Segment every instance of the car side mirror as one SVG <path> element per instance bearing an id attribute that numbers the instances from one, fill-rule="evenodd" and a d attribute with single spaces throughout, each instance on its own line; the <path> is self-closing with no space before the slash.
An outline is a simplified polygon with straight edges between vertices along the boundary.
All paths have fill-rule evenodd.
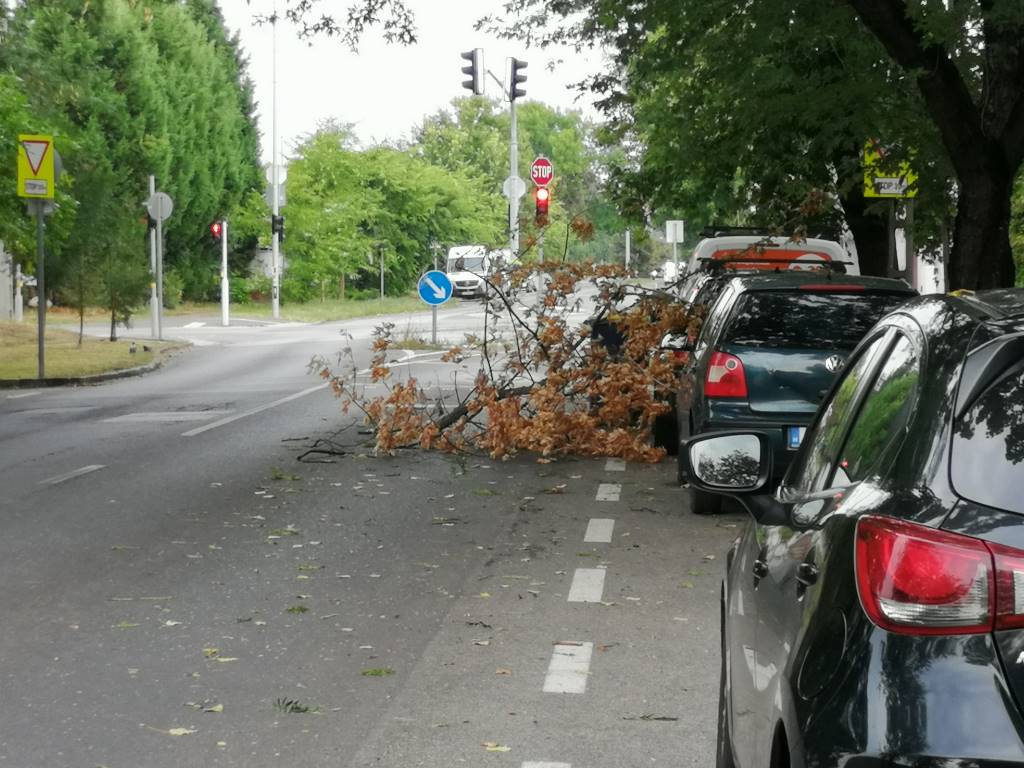
<path id="1" fill-rule="evenodd" d="M 660 347 L 662 350 L 676 352 L 688 352 L 693 351 L 694 347 L 693 341 L 687 333 L 668 333 L 661 340 Z"/>
<path id="2" fill-rule="evenodd" d="M 692 486 L 704 491 L 736 497 L 761 525 L 790 525 L 790 507 L 781 503 L 764 491 L 770 480 L 773 461 L 772 443 L 765 434 L 757 432 L 715 432 L 688 439 L 681 444 L 680 449 L 684 474 Z"/>
<path id="3" fill-rule="evenodd" d="M 688 439 L 681 447 L 685 475 L 693 486 L 704 491 L 729 495 L 737 495 L 755 493 L 763 489 L 769 481 L 773 457 L 771 445 L 766 435 L 756 432 L 715 432 Z"/>

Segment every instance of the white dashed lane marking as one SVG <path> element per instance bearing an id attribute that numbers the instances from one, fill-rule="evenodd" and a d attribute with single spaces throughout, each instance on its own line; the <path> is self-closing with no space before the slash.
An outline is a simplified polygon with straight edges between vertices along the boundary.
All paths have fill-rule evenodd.
<path id="1" fill-rule="evenodd" d="M 191 322 L 183 326 L 183 327 L 187 329 L 191 329 L 204 327 L 207 324 L 204 322 Z"/>
<path id="2" fill-rule="evenodd" d="M 521 763 L 521 768 L 572 768 L 570 763 L 556 762 L 548 762 L 529 761 Z"/>
<path id="3" fill-rule="evenodd" d="M 576 569 L 568 596 L 568 602 L 581 602 L 596 603 L 602 601 L 606 570 L 601 568 L 589 569 Z"/>
<path id="4" fill-rule="evenodd" d="M 6 396 L 6 399 L 20 399 L 35 396 L 41 394 L 36 391 L 31 391 L 33 392 L 19 393 Z"/>
<path id="5" fill-rule="evenodd" d="M 605 471 L 622 472 L 626 471 L 626 463 L 623 459 L 617 458 L 610 458 L 606 460 Z"/>
<path id="6" fill-rule="evenodd" d="M 619 501 L 621 492 L 621 485 L 616 483 L 601 483 L 598 488 L 596 498 L 597 501 L 610 501 L 612 502 Z"/>
<path id="7" fill-rule="evenodd" d="M 581 694 L 585 692 L 588 678 L 593 646 L 592 642 L 567 642 L 556 644 L 552 656 L 542 690 L 546 693 L 560 693 Z"/>
<path id="8" fill-rule="evenodd" d="M 105 468 L 105 465 L 88 465 L 75 470 L 40 481 L 40 485 L 56 485 L 92 472 Z"/>
<path id="9" fill-rule="evenodd" d="M 608 519 L 594 518 L 589 521 L 585 534 L 584 541 L 588 543 L 611 543 L 612 537 L 615 521 L 614 519 Z"/>

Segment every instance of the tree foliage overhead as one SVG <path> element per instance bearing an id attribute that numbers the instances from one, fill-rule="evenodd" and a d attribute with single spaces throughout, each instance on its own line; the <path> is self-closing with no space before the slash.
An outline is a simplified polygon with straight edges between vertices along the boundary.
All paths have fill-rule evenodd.
<path id="1" fill-rule="evenodd" d="M 869 138 L 916 150 L 916 164 L 922 175 L 920 205 L 927 221 L 943 222 L 949 206 L 956 209 L 951 271 L 954 286 L 1008 285 L 1013 278 L 1008 232 L 1011 187 L 1024 154 L 1024 10 L 1015 0 L 909 3 L 902 0 L 851 0 L 831 2 L 763 0 L 738 5 L 728 0 L 680 3 L 673 0 L 511 0 L 508 18 L 482 23 L 537 44 L 568 43 L 583 49 L 600 45 L 610 52 L 615 66 L 586 85 L 603 96 L 600 105 L 612 120 L 611 137 L 634 149 L 632 160 L 616 175 L 620 190 L 655 205 L 677 206 L 694 213 L 748 210 L 809 218 L 829 211 L 804 193 L 821 188 L 843 203 L 842 214 L 865 246 L 878 229 L 857 190 L 860 149 Z"/>

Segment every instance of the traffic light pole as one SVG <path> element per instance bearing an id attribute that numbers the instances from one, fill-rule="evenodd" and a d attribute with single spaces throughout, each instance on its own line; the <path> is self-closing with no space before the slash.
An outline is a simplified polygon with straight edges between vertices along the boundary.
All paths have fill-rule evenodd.
<path id="1" fill-rule="evenodd" d="M 509 198 L 509 216 L 510 248 L 514 258 L 518 258 L 520 254 L 519 247 L 520 243 L 519 230 L 519 196 L 513 193 Z M 518 178 L 518 145 L 517 130 L 516 101 L 513 97 L 510 102 L 510 178 Z"/>
<path id="2" fill-rule="evenodd" d="M 221 304 L 222 326 L 226 327 L 229 326 L 229 289 L 228 266 L 228 221 L 223 219 L 221 231 L 221 254 L 222 258 L 221 269 Z"/>

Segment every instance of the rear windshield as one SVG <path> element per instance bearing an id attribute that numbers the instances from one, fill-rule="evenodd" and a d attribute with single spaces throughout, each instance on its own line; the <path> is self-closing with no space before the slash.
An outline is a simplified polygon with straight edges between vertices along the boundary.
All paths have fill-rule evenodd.
<path id="1" fill-rule="evenodd" d="M 951 472 L 954 486 L 958 494 L 972 501 L 987 506 L 1024 514 L 1024 373 L 1024 363 L 1019 363 L 995 383 L 970 407 L 956 425 L 953 443 Z"/>
<path id="2" fill-rule="evenodd" d="M 750 292 L 743 294 L 738 301 L 721 342 L 729 345 L 813 349 L 852 349 L 878 320 L 889 311 L 905 301 L 909 297 L 896 294 L 813 292 L 796 290 L 792 291 Z"/>

